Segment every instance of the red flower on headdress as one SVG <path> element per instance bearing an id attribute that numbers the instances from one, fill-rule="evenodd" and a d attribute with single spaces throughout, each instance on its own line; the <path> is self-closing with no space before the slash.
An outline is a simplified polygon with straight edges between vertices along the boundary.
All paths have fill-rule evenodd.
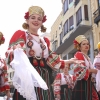
<path id="1" fill-rule="evenodd" d="M 27 19 L 29 18 L 29 12 L 26 12 L 24 18 Z"/>
<path id="2" fill-rule="evenodd" d="M 74 42 L 73 40 L 74 45 L 79 44 L 75 39 Z"/>
<path id="3" fill-rule="evenodd" d="M 44 23 L 47 19 L 46 18 L 46 14 L 43 18 L 42 22 Z"/>
<path id="4" fill-rule="evenodd" d="M 79 43 L 75 40 L 73 41 L 74 45 L 74 49 L 75 47 L 79 52 L 80 50 Z"/>
<path id="5" fill-rule="evenodd" d="M 5 38 L 3 37 L 2 36 L 1 41 L 5 41 Z"/>

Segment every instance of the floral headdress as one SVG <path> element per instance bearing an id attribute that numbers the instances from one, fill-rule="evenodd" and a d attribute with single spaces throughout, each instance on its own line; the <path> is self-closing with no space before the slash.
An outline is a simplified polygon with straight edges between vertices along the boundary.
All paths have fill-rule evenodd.
<path id="1" fill-rule="evenodd" d="M 31 7 L 30 7 L 28 12 L 26 12 L 24 18 L 27 19 L 28 19 L 30 15 L 34 14 L 38 14 L 42 16 L 43 18 L 42 22 L 44 23 L 47 19 L 46 20 L 46 15 L 44 15 L 44 12 L 42 8 L 37 6 L 33 6 Z"/>
<path id="2" fill-rule="evenodd" d="M 78 50 L 80 50 L 79 45 L 82 41 L 87 40 L 87 39 L 84 35 L 81 35 L 77 36 L 73 42 L 74 43 L 74 47 Z"/>
<path id="3" fill-rule="evenodd" d="M 33 14 L 37 14 L 41 16 L 43 18 L 42 23 L 44 23 L 47 19 L 46 20 L 46 15 L 44 15 L 44 11 L 41 7 L 37 6 L 31 6 L 28 11 L 27 13 L 26 11 L 24 18 L 26 19 L 30 18 L 28 17 L 31 16 Z M 25 23 L 21 26 L 25 29 L 28 29 L 28 27 L 27 23 Z M 42 24 L 41 28 L 41 32 L 45 32 L 46 30 L 46 29 Z"/>
<path id="4" fill-rule="evenodd" d="M 0 45 L 4 43 L 5 41 L 5 39 L 1 31 L 0 34 Z"/>

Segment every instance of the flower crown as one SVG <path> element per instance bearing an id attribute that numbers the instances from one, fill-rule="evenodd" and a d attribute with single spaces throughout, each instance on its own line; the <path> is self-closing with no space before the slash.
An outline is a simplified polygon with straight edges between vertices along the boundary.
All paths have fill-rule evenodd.
<path id="1" fill-rule="evenodd" d="M 82 41 L 87 40 L 87 39 L 84 35 L 81 35 L 77 36 L 73 42 L 74 43 L 74 47 L 78 50 L 80 50 L 79 45 Z"/>
<path id="2" fill-rule="evenodd" d="M 79 50 L 79 43 L 75 40 L 73 41 L 74 47 L 75 48 L 78 50 Z"/>
<path id="3" fill-rule="evenodd" d="M 24 18 L 27 19 L 29 18 L 29 12 L 26 12 Z M 43 18 L 42 22 L 44 23 L 47 19 L 46 20 L 46 16 L 47 15 L 43 16 Z"/>

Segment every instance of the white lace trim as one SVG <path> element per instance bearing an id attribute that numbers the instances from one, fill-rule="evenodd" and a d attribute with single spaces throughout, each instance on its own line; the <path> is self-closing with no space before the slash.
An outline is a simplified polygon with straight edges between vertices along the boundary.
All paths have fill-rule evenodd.
<path id="1" fill-rule="evenodd" d="M 14 86 L 20 94 L 21 95 L 25 98 L 27 99 L 25 100 L 38 100 L 36 98 L 36 94 L 32 94 L 34 95 L 30 94 L 30 92 L 28 91 L 30 91 L 28 87 L 27 92 L 23 89 L 21 87 L 18 83 L 14 82 L 13 83 Z"/>

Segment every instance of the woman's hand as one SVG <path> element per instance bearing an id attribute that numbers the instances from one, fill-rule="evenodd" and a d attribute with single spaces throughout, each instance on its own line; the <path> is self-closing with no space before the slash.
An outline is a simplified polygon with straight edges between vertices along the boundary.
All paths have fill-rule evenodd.
<path id="1" fill-rule="evenodd" d="M 83 60 L 79 60 L 76 58 L 72 58 L 71 57 L 70 62 L 74 64 L 80 64 L 85 62 Z"/>
<path id="2" fill-rule="evenodd" d="M 97 74 L 97 69 L 89 69 L 89 72 L 92 73 Z"/>

